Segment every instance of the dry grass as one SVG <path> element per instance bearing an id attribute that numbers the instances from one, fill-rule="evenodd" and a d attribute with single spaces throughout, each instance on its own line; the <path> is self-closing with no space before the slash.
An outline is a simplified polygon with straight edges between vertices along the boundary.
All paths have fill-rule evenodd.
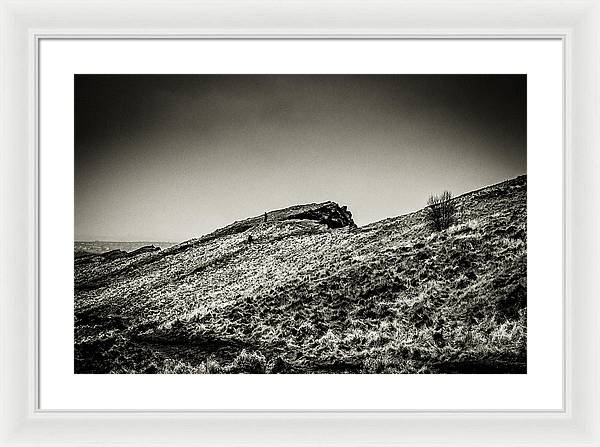
<path id="1" fill-rule="evenodd" d="M 455 199 L 460 222 L 445 230 L 432 233 L 426 225 L 422 211 L 361 227 L 331 229 L 312 220 L 298 219 L 263 222 L 261 218 L 247 231 L 190 241 L 155 253 L 145 253 L 135 257 L 76 265 L 75 336 L 75 372 L 118 373 L 383 373 L 526 372 L 526 177 L 521 177 Z M 247 244 L 247 235 L 251 233 L 255 242 Z"/>

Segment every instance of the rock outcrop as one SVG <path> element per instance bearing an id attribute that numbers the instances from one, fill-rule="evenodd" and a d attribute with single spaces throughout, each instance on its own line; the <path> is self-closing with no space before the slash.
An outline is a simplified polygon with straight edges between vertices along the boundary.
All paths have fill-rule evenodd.
<path id="1" fill-rule="evenodd" d="M 346 227 L 355 227 L 351 212 L 344 206 L 340 207 L 337 203 L 329 201 L 324 203 L 304 206 L 304 210 L 292 214 L 286 219 L 311 220 L 325 225 L 330 229 Z"/>
<path id="2" fill-rule="evenodd" d="M 321 224 L 331 229 L 356 226 L 352 218 L 352 215 L 346 206 L 341 206 L 336 203 L 331 201 L 326 202 L 292 206 L 287 208 L 266 212 L 266 220 L 264 214 L 235 222 L 227 226 L 217 230 L 199 239 L 207 241 L 222 237 L 242 233 L 255 227 L 262 225 L 268 225 L 279 222 L 293 220 L 306 220 Z"/>

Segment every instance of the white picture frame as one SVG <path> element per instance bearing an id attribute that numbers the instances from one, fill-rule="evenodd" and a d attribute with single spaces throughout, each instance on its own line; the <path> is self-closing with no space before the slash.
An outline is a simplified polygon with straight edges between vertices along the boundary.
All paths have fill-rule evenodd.
<path id="1" fill-rule="evenodd" d="M 600 291 L 599 256 L 600 252 L 598 194 L 600 190 L 600 132 L 600 55 L 600 3 L 596 1 L 571 2 L 514 0 L 498 2 L 474 1 L 432 2 L 424 1 L 360 3 L 330 0 L 283 3 L 271 0 L 209 2 L 143 1 L 79 3 L 52 1 L 36 2 L 16 1 L 0 2 L 0 127 L 1 179 L 0 338 L 0 445 L 375 445 L 542 445 L 547 446 L 600 445 L 600 305 L 597 300 Z M 38 294 L 37 211 L 37 55 L 39 39 L 46 38 L 180 38 L 184 37 L 265 38 L 560 38 L 564 43 L 565 78 L 564 87 L 564 150 L 565 406 L 564 411 L 414 412 L 299 412 L 89 411 L 39 411 L 36 400 L 37 332 L 36 298 Z"/>

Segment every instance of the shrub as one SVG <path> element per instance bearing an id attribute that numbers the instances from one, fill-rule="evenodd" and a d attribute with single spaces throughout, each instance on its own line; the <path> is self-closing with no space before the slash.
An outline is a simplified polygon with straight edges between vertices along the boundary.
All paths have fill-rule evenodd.
<path id="1" fill-rule="evenodd" d="M 206 364 L 205 369 L 207 374 L 219 374 L 223 372 L 221 367 L 218 362 L 218 361 L 213 358 L 209 358 L 206 360 Z"/>
<path id="2" fill-rule="evenodd" d="M 249 352 L 243 349 L 239 355 L 234 360 L 232 364 L 232 371 L 237 373 L 260 374 L 264 374 L 266 371 L 266 360 L 263 354 L 259 352 Z"/>
<path id="3" fill-rule="evenodd" d="M 426 215 L 426 219 L 431 228 L 435 231 L 440 231 L 448 228 L 455 222 L 456 210 L 451 192 L 445 191 L 440 195 L 431 195 L 427 202 Z"/>

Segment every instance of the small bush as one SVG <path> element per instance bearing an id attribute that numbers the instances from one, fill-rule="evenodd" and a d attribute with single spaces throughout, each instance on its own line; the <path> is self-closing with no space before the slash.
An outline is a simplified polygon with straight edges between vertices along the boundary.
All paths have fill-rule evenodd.
<path id="1" fill-rule="evenodd" d="M 234 360 L 232 364 L 232 372 L 254 374 L 264 374 L 266 371 L 266 360 L 263 354 L 259 352 L 249 352 L 244 349 Z"/>
<path id="2" fill-rule="evenodd" d="M 426 215 L 426 219 L 430 227 L 435 231 L 440 231 L 448 228 L 455 223 L 456 217 L 456 209 L 451 192 L 445 191 L 440 195 L 431 195 L 427 202 Z"/>
<path id="3" fill-rule="evenodd" d="M 219 374 L 223 372 L 222 368 L 218 362 L 218 361 L 212 358 L 210 358 L 206 360 L 206 364 L 205 369 L 207 374 Z"/>

